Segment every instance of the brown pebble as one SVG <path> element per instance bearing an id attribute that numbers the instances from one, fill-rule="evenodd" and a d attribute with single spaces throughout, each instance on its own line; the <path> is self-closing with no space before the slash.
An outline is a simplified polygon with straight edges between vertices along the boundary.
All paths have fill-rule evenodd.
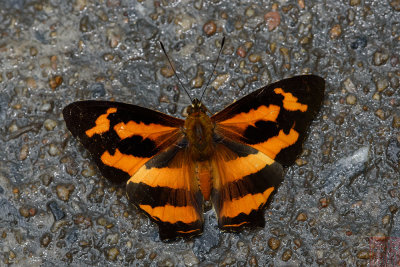
<path id="1" fill-rule="evenodd" d="M 73 184 L 60 184 L 56 186 L 56 189 L 57 195 L 59 199 L 64 201 L 68 201 L 71 193 L 74 191 L 75 187 Z"/>
<path id="2" fill-rule="evenodd" d="M 21 149 L 20 152 L 19 156 L 19 160 L 23 161 L 24 160 L 26 159 L 29 153 L 29 146 L 26 144 L 24 144 Z"/>
<path id="3" fill-rule="evenodd" d="M 350 0 L 350 5 L 352 6 L 356 6 L 360 4 L 360 0 Z"/>
<path id="4" fill-rule="evenodd" d="M 280 244 L 280 240 L 274 237 L 271 237 L 268 241 L 268 246 L 273 250 L 275 250 L 279 248 Z"/>
<path id="5" fill-rule="evenodd" d="M 307 214 L 303 213 L 301 213 L 297 216 L 296 220 L 297 218 L 297 221 L 306 221 L 307 219 Z"/>
<path id="6" fill-rule="evenodd" d="M 136 253 L 136 259 L 143 259 L 146 255 L 146 253 L 144 249 L 143 248 L 139 248 Z"/>
<path id="7" fill-rule="evenodd" d="M 390 1 L 390 6 L 396 11 L 400 11 L 400 0 L 394 0 Z"/>
<path id="8" fill-rule="evenodd" d="M 50 88 L 54 90 L 55 89 L 61 85 L 63 81 L 63 78 L 61 76 L 57 75 L 58 76 L 55 76 L 51 78 L 50 78 L 49 82 Z"/>
<path id="9" fill-rule="evenodd" d="M 203 29 L 204 33 L 208 36 L 210 36 L 214 34 L 215 34 L 217 26 L 216 25 L 214 21 L 208 21 L 208 22 L 204 24 Z"/>
<path id="10" fill-rule="evenodd" d="M 74 216 L 73 220 L 76 225 L 79 225 L 84 228 L 88 228 L 88 227 L 92 226 L 92 222 L 90 218 L 81 214 L 77 214 L 79 215 Z"/>
<path id="11" fill-rule="evenodd" d="M 392 127 L 395 128 L 400 128 L 400 114 L 396 114 L 393 116 Z"/>
<path id="12" fill-rule="evenodd" d="M 301 9 L 304 9 L 305 8 L 305 4 L 304 0 L 298 0 L 298 4 Z"/>
<path id="13" fill-rule="evenodd" d="M 36 56 L 38 54 L 38 50 L 34 47 L 30 47 L 30 55 L 32 56 Z"/>
<path id="14" fill-rule="evenodd" d="M 341 35 L 342 29 L 341 31 L 341 26 L 338 24 L 337 24 L 333 26 L 330 31 L 330 37 L 331 39 L 335 39 L 339 37 Z"/>
<path id="15" fill-rule="evenodd" d="M 166 66 L 162 67 L 160 71 L 163 76 L 167 78 L 171 77 L 175 74 L 174 73 L 171 67 L 169 66 Z"/>
<path id="16" fill-rule="evenodd" d="M 249 61 L 253 63 L 258 62 L 261 60 L 261 56 L 258 54 L 250 54 L 249 57 Z"/>
<path id="17" fill-rule="evenodd" d="M 35 79 L 32 77 L 28 77 L 26 80 L 26 84 L 28 88 L 35 89 L 37 88 L 37 84 Z"/>
<path id="18" fill-rule="evenodd" d="M 45 235 L 44 233 L 40 239 L 40 243 L 42 247 L 47 247 L 51 241 L 52 239 L 52 235 L 49 233 L 45 233 Z"/>
<path id="19" fill-rule="evenodd" d="M 386 115 L 384 111 L 382 109 L 378 109 L 377 111 L 376 109 L 375 115 L 381 119 L 381 120 L 385 120 L 386 119 Z"/>
<path id="20" fill-rule="evenodd" d="M 379 66 L 385 64 L 389 58 L 389 55 L 385 53 L 377 51 L 377 52 L 374 53 L 373 59 L 374 65 Z"/>
<path id="21" fill-rule="evenodd" d="M 370 257 L 369 250 L 365 249 L 361 250 L 357 253 L 357 258 L 362 259 L 369 259 Z"/>
<path id="22" fill-rule="evenodd" d="M 294 243 L 297 247 L 298 249 L 300 247 L 302 243 L 301 244 L 301 240 L 297 239 L 296 239 L 293 241 Z"/>
<path id="23" fill-rule="evenodd" d="M 347 96 L 346 99 L 346 103 L 352 105 L 354 105 L 356 103 L 357 99 L 355 95 L 351 94 Z"/>
<path id="24" fill-rule="evenodd" d="M 239 47 L 238 48 L 236 52 L 237 55 L 243 58 L 245 58 L 247 53 L 246 53 L 245 49 L 241 46 Z"/>
<path id="25" fill-rule="evenodd" d="M 327 207 L 329 203 L 329 199 L 325 198 L 321 198 L 319 201 L 322 208 L 323 208 Z"/>
<path id="26" fill-rule="evenodd" d="M 287 261 L 291 259 L 292 255 L 292 251 L 288 249 L 287 250 L 286 249 L 282 255 L 282 259 L 283 261 Z"/>
<path id="27" fill-rule="evenodd" d="M 279 13 L 275 11 L 273 11 L 266 13 L 264 16 L 264 18 L 268 26 L 268 30 L 271 31 L 272 31 L 279 26 L 281 18 Z"/>
<path id="28" fill-rule="evenodd" d="M 120 253 L 118 249 L 119 248 L 114 248 L 116 247 L 109 249 L 107 252 L 107 257 L 108 259 L 113 261 L 116 260 L 117 257 Z"/>

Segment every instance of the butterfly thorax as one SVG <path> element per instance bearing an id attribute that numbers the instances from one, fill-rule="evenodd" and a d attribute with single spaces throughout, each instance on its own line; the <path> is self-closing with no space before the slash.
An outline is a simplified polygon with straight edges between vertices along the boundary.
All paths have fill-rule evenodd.
<path id="1" fill-rule="evenodd" d="M 213 134 L 214 129 L 214 125 L 210 117 L 206 114 L 207 110 L 203 104 L 195 98 L 192 105 L 187 108 L 188 115 L 185 121 L 184 129 L 188 143 L 188 147 L 190 155 L 194 161 L 203 161 L 209 159 L 214 151 Z"/>

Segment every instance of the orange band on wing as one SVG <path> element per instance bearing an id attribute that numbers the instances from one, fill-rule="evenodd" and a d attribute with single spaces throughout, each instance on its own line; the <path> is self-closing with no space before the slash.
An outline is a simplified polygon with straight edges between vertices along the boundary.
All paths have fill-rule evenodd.
<path id="1" fill-rule="evenodd" d="M 276 155 L 283 149 L 292 145 L 298 140 L 299 134 L 299 133 L 292 128 L 287 136 L 281 129 L 278 135 L 273 137 L 262 143 L 251 145 L 254 148 L 266 154 L 273 159 L 275 159 Z"/>
<path id="2" fill-rule="evenodd" d="M 254 194 L 248 194 L 242 198 L 234 199 L 228 201 L 224 201 L 222 208 L 220 212 L 220 217 L 226 217 L 233 218 L 237 216 L 241 213 L 249 215 L 252 210 L 257 210 L 266 203 L 270 195 L 273 191 L 275 187 L 271 187 L 267 189 L 262 193 Z"/>
<path id="3" fill-rule="evenodd" d="M 112 113 L 116 113 L 117 112 L 117 108 L 108 108 L 106 114 L 103 114 L 98 117 L 95 122 L 95 124 L 97 125 L 90 129 L 85 132 L 86 134 L 89 138 L 93 136 L 95 134 L 101 134 L 106 132 L 109 131 L 110 126 L 110 122 L 108 118 L 108 115 Z"/>
<path id="4" fill-rule="evenodd" d="M 166 133 L 178 129 L 175 127 L 170 127 L 152 123 L 148 124 L 142 123 L 144 122 L 137 123 L 133 121 L 129 121 L 126 125 L 124 122 L 119 123 L 114 126 L 115 131 L 121 139 L 128 138 L 135 135 L 140 135 L 143 139 L 148 138 L 155 139 L 160 136 Z"/>
<path id="5" fill-rule="evenodd" d="M 214 171 L 213 175 L 218 177 L 223 180 L 221 181 L 225 184 L 229 182 L 234 182 L 242 179 L 247 176 L 258 172 L 267 166 L 273 164 L 275 161 L 263 153 L 259 152 L 256 154 L 250 154 L 245 157 L 238 157 L 234 159 L 227 161 L 222 158 L 220 158 L 213 162 L 213 165 L 216 164 L 218 166 L 213 166 L 213 169 L 214 170 L 224 170 L 223 177 Z M 218 181 L 215 181 L 215 185 L 218 186 L 219 185 Z M 218 165 L 219 163 L 223 164 L 223 168 Z M 216 156 L 220 156 L 219 152 Z"/>
<path id="6" fill-rule="evenodd" d="M 180 207 L 169 205 L 154 207 L 147 205 L 139 205 L 139 207 L 150 215 L 154 219 L 158 221 L 167 222 L 173 224 L 180 221 L 181 222 L 188 224 L 198 221 L 200 219 L 198 214 L 194 208 L 195 207 L 189 206 Z"/>
<path id="7" fill-rule="evenodd" d="M 239 128 L 244 131 L 249 125 L 253 125 L 258 121 L 262 120 L 267 121 L 273 121 L 275 122 L 278 116 L 280 111 L 280 107 L 272 104 L 268 106 L 262 105 L 256 109 L 252 109 L 248 112 L 243 112 L 236 115 L 231 118 L 221 122 L 218 124 L 223 125 L 232 124 L 235 128 Z"/>
<path id="8" fill-rule="evenodd" d="M 117 148 L 113 156 L 107 151 L 104 152 L 101 157 L 101 160 L 105 165 L 119 169 L 132 175 L 144 164 L 149 160 L 149 158 L 145 158 L 137 157 L 130 155 L 128 155 L 121 153 Z"/>
<path id="9" fill-rule="evenodd" d="M 133 183 L 143 183 L 149 186 L 154 187 L 166 187 L 174 189 L 185 189 L 190 190 L 190 186 L 185 179 L 181 179 L 188 176 L 187 171 L 189 169 L 183 167 L 177 168 L 163 167 L 165 168 L 148 168 L 144 164 L 128 181 L 128 183 L 132 182 Z"/>
<path id="10" fill-rule="evenodd" d="M 284 96 L 283 102 L 283 106 L 286 110 L 293 111 L 299 110 L 299 111 L 303 112 L 307 111 L 308 107 L 307 105 L 299 103 L 298 100 L 298 98 L 294 97 L 293 94 L 285 92 L 282 88 L 278 88 L 274 89 L 274 91 L 276 94 L 280 94 L 283 96 Z"/>

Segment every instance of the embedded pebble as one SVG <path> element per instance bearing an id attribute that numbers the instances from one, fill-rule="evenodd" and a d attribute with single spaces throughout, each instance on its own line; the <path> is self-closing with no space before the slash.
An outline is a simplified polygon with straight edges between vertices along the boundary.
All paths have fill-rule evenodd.
<path id="1" fill-rule="evenodd" d="M 60 184 L 56 186 L 56 190 L 58 198 L 63 201 L 68 201 L 71 194 L 74 191 L 75 187 L 73 184 Z"/>
<path id="2" fill-rule="evenodd" d="M 360 250 L 357 254 L 357 258 L 362 259 L 369 259 L 370 256 L 369 251 L 370 250 L 364 249 Z"/>
<path id="3" fill-rule="evenodd" d="M 52 235 L 50 233 L 46 233 L 42 235 L 40 239 L 40 243 L 42 247 L 47 247 L 50 243 L 52 239 Z"/>
<path id="4" fill-rule="evenodd" d="M 350 78 L 347 78 L 343 83 L 345 90 L 346 90 L 351 93 L 356 93 L 356 87 Z"/>
<path id="5" fill-rule="evenodd" d="M 270 31 L 272 31 L 279 26 L 281 18 L 279 13 L 275 11 L 273 11 L 266 13 L 264 16 L 264 18 L 267 24 L 269 32 Z"/>
<path id="6" fill-rule="evenodd" d="M 57 146 L 56 145 L 52 143 L 52 144 L 49 145 L 49 154 L 52 156 L 56 156 L 60 154 L 60 152 Z"/>
<path id="7" fill-rule="evenodd" d="M 58 76 L 51 77 L 49 81 L 49 85 L 53 90 L 60 86 L 62 84 L 63 80 L 63 78 L 62 77 L 58 75 Z"/>
<path id="8" fill-rule="evenodd" d="M 292 255 L 292 251 L 288 249 L 287 250 L 286 249 L 282 255 L 282 259 L 283 261 L 287 261 L 291 259 Z"/>
<path id="9" fill-rule="evenodd" d="M 390 6 L 396 11 L 400 11 L 400 0 L 394 0 L 390 1 Z"/>
<path id="10" fill-rule="evenodd" d="M 120 237 L 118 233 L 111 233 L 113 234 L 108 234 L 106 237 L 106 242 L 111 245 L 114 245 L 118 243 L 119 239 L 119 237 Z"/>
<path id="11" fill-rule="evenodd" d="M 46 119 L 44 122 L 44 126 L 47 131 L 51 131 L 52 130 L 57 126 L 57 122 L 51 119 Z"/>
<path id="12" fill-rule="evenodd" d="M 203 29 L 204 33 L 208 36 L 210 36 L 214 34 L 215 34 L 217 26 L 216 25 L 214 21 L 208 21 L 208 22 L 204 24 Z"/>
<path id="13" fill-rule="evenodd" d="M 239 46 L 236 52 L 236 54 L 242 58 L 245 58 L 246 56 L 246 50 L 241 46 Z"/>
<path id="14" fill-rule="evenodd" d="M 384 91 L 389 85 L 389 83 L 387 79 L 381 78 L 383 79 L 379 79 L 376 83 L 377 91 L 380 92 Z"/>
<path id="15" fill-rule="evenodd" d="M 116 260 L 117 257 L 120 253 L 118 248 L 113 247 L 113 248 L 108 249 L 107 252 L 107 257 L 108 259 L 113 261 Z"/>
<path id="16" fill-rule="evenodd" d="M 268 246 L 273 250 L 277 250 L 279 247 L 281 242 L 280 241 L 280 240 L 274 237 L 271 237 L 268 241 Z"/>
<path id="17" fill-rule="evenodd" d="M 298 221 L 306 221 L 308 217 L 307 218 L 307 214 L 303 213 L 302 213 L 298 214 L 298 215 L 296 219 Z"/>
<path id="18" fill-rule="evenodd" d="M 198 258 L 194 255 L 193 251 L 188 251 L 190 252 L 185 253 L 183 257 L 183 259 L 185 266 L 197 266 L 200 262 Z"/>
<path id="19" fill-rule="evenodd" d="M 259 54 L 253 53 L 255 54 L 250 54 L 249 57 L 249 61 L 253 63 L 258 62 L 261 60 L 261 56 Z"/>
<path id="20" fill-rule="evenodd" d="M 400 128 L 400 114 L 396 114 L 393 116 L 392 127 L 395 128 Z"/>
<path id="21" fill-rule="evenodd" d="M 136 259 L 143 259 L 146 255 L 146 253 L 144 249 L 143 248 L 139 248 L 136 253 Z"/>
<path id="22" fill-rule="evenodd" d="M 173 69 L 169 66 L 165 66 L 161 68 L 160 72 L 164 77 L 169 78 L 173 76 L 174 74 Z"/>
<path id="23" fill-rule="evenodd" d="M 381 120 L 385 120 L 386 119 L 386 115 L 385 112 L 381 109 L 377 109 L 375 113 L 375 115 L 381 119 Z"/>
<path id="24" fill-rule="evenodd" d="M 26 144 L 24 144 L 21 149 L 20 152 L 19 156 L 19 160 L 21 160 L 21 161 L 26 159 L 29 153 L 29 146 Z"/>
<path id="25" fill-rule="evenodd" d="M 377 52 L 374 53 L 373 60 L 374 65 L 379 66 L 380 66 L 386 63 L 389 58 L 389 55 L 385 53 L 377 51 Z"/>
<path id="26" fill-rule="evenodd" d="M 80 226 L 84 228 L 84 229 L 88 228 L 92 226 L 92 223 L 91 218 L 82 214 L 79 214 L 74 216 L 73 220 L 75 224 Z"/>
<path id="27" fill-rule="evenodd" d="M 211 84 L 212 88 L 213 86 L 215 90 L 218 90 L 224 83 L 230 79 L 230 74 L 221 74 L 217 76 Z"/>
<path id="28" fill-rule="evenodd" d="M 20 208 L 19 211 L 22 216 L 26 218 L 35 216 L 37 211 L 35 208 L 26 206 L 24 206 Z"/>
<path id="29" fill-rule="evenodd" d="M 357 99 L 355 95 L 353 94 L 349 94 L 346 98 L 346 103 L 352 105 L 354 105 L 356 103 Z"/>
<path id="30" fill-rule="evenodd" d="M 255 11 L 252 7 L 248 7 L 245 11 L 245 15 L 248 17 L 253 17 L 255 13 Z"/>
<path id="31" fill-rule="evenodd" d="M 36 56 L 38 53 L 38 51 L 36 47 L 30 47 L 30 55 L 32 56 Z"/>
<path id="32" fill-rule="evenodd" d="M 342 32 L 341 27 L 339 24 L 337 24 L 333 26 L 330 31 L 330 38 L 332 39 L 336 39 L 340 36 Z"/>

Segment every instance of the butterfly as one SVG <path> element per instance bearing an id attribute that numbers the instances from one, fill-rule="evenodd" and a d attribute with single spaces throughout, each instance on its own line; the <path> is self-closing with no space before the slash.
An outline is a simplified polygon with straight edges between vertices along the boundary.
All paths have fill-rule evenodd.
<path id="1" fill-rule="evenodd" d="M 202 234 L 203 228 L 203 210 L 205 201 L 211 201 L 217 215 L 219 228 L 225 231 L 240 231 L 243 227 L 265 226 L 263 211 L 283 179 L 283 168 L 292 164 L 300 153 L 309 125 L 320 109 L 324 93 L 325 83 L 323 78 L 313 75 L 302 75 L 276 82 L 259 89 L 240 99 L 214 115 L 209 116 L 207 107 L 197 98 L 187 108 L 187 118 L 183 120 L 143 107 L 117 102 L 93 100 L 74 102 L 64 108 L 63 113 L 67 128 L 83 145 L 89 151 L 103 176 L 113 182 L 126 182 L 126 189 L 128 200 L 159 226 L 159 238 L 164 241 L 173 240 L 179 237 L 188 238 Z"/>

